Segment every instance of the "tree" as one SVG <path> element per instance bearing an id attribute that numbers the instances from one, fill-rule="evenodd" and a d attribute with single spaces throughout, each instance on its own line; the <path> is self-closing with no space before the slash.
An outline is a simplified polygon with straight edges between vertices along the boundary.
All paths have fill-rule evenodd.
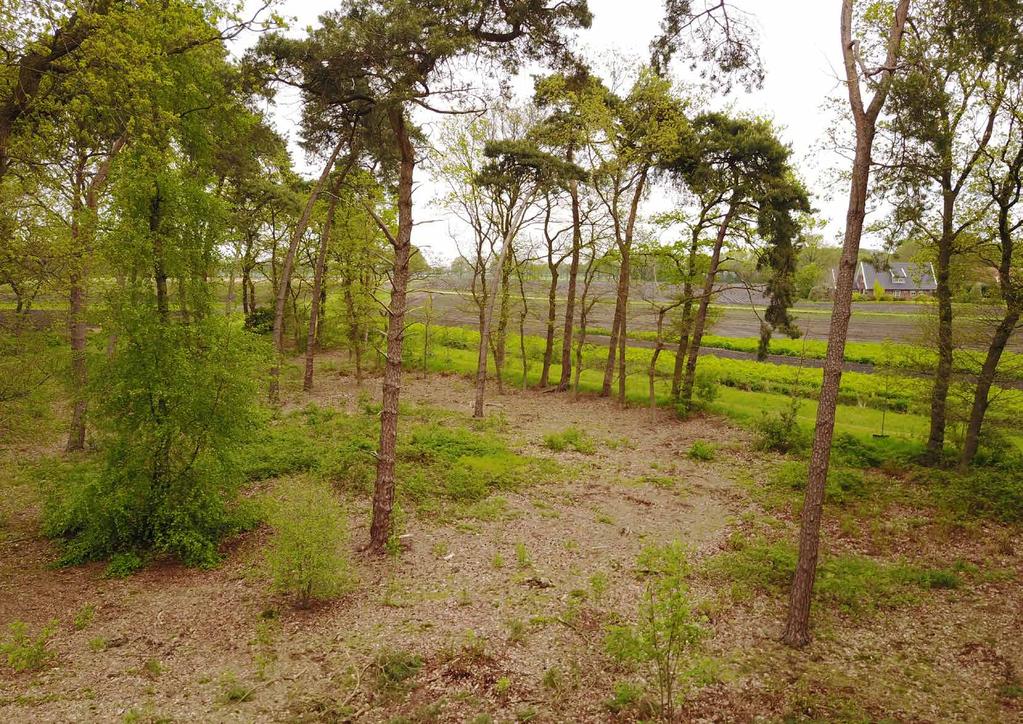
<path id="1" fill-rule="evenodd" d="M 868 69 L 865 65 L 864 42 L 854 33 L 854 0 L 843 0 L 841 15 L 841 39 L 847 88 L 856 141 L 844 241 L 838 272 L 815 429 L 801 520 L 798 560 L 791 591 L 787 620 L 783 639 L 789 646 L 803 646 L 810 642 L 809 619 L 811 598 L 817 565 L 821 517 L 833 435 L 838 391 L 844 363 L 844 352 L 851 312 L 852 289 L 865 216 L 874 141 L 878 118 L 888 97 L 901 51 L 902 40 L 909 13 L 910 0 L 899 0 L 891 10 L 882 48 L 883 60 L 876 68 Z M 864 103 L 864 84 L 873 94 L 868 103 Z"/>
<path id="2" fill-rule="evenodd" d="M 382 220 L 378 224 L 391 245 L 394 255 L 388 312 L 380 439 L 369 548 L 382 553 L 390 534 L 395 482 L 395 462 L 409 265 L 412 253 L 412 199 L 414 168 L 418 159 L 413 141 L 417 134 L 409 113 L 414 104 L 429 109 L 439 93 L 433 82 L 456 59 L 473 55 L 502 61 L 513 67 L 522 59 L 565 58 L 565 29 L 589 25 L 590 16 L 584 0 L 547 4 L 541 0 L 471 0 L 467 3 L 426 5 L 410 1 L 348 0 L 341 11 L 322 16 L 322 26 L 305 40 L 291 41 L 276 35 L 263 44 L 263 49 L 292 68 L 304 69 L 299 85 L 329 106 L 360 110 L 379 120 L 371 146 L 396 167 L 397 228 L 392 231 Z"/>
<path id="3" fill-rule="evenodd" d="M 982 172 L 986 194 L 994 203 L 995 219 L 993 239 L 978 253 L 996 272 L 1001 300 L 1005 306 L 1004 312 L 994 331 L 978 376 L 960 457 L 960 467 L 965 470 L 973 461 L 978 451 L 984 419 L 990 403 L 990 393 L 1003 352 L 1023 313 L 1023 287 L 1021 250 L 1016 238 L 1023 227 L 1022 203 L 1023 191 L 1023 143 L 1019 140 L 1023 125 L 1023 98 L 1021 84 L 1017 80 L 1007 93 L 1003 106 L 1007 117 L 1003 132 L 1003 141 L 998 148 L 987 151 Z"/>
<path id="4" fill-rule="evenodd" d="M 922 0 L 916 4 L 913 21 L 904 41 L 902 54 L 905 71 L 894 80 L 890 92 L 891 118 L 882 128 L 892 134 L 889 162 L 880 178 L 903 192 L 896 209 L 896 219 L 925 241 L 933 254 L 938 315 L 937 336 L 938 361 L 934 370 L 927 454 L 932 463 L 941 459 L 944 450 L 948 397 L 953 371 L 953 312 L 952 265 L 965 237 L 984 218 L 978 209 L 962 203 L 992 135 L 1004 92 L 1004 56 L 999 51 L 988 57 L 983 42 L 975 40 L 963 17 L 983 23 L 983 14 L 969 16 L 949 11 L 948 3 Z M 986 24 L 976 31 L 987 33 Z"/>
<path id="5" fill-rule="evenodd" d="M 481 186 L 491 189 L 498 218 L 497 228 L 502 240 L 501 250 L 494 267 L 494 280 L 487 292 L 488 306 L 482 321 L 474 403 L 474 417 L 482 417 L 487 367 L 487 358 L 494 307 L 500 282 L 504 290 L 508 291 L 508 277 L 513 261 L 513 243 L 522 226 L 527 211 L 541 194 L 566 183 L 569 179 L 580 180 L 586 175 L 579 167 L 539 150 L 535 145 L 523 138 L 489 143 L 484 152 L 490 161 L 481 171 L 478 181 Z M 501 355 L 495 355 L 500 376 Z"/>
<path id="6" fill-rule="evenodd" d="M 626 373 L 625 358 L 628 304 L 631 272 L 631 253 L 635 237 L 641 201 L 648 191 L 651 175 L 666 156 L 677 153 L 688 129 L 684 103 L 673 91 L 670 82 L 646 69 L 640 69 L 627 95 L 620 97 L 610 93 L 604 94 L 599 115 L 595 115 L 595 133 L 587 148 L 593 189 L 611 220 L 621 267 L 619 277 L 606 366 L 601 394 L 610 396 L 617 358 L 618 364 L 618 394 L 620 403 L 624 404 Z"/>

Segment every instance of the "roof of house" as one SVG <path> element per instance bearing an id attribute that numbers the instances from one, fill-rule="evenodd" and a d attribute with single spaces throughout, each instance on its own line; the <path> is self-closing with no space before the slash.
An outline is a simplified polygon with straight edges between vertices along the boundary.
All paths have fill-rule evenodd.
<path id="1" fill-rule="evenodd" d="M 905 262 L 890 262 L 887 269 L 877 269 L 869 262 L 861 261 L 857 268 L 857 281 L 862 280 L 864 289 L 873 289 L 876 280 L 884 291 L 908 290 L 913 291 L 936 291 L 936 284 L 932 264 L 920 264 Z"/>

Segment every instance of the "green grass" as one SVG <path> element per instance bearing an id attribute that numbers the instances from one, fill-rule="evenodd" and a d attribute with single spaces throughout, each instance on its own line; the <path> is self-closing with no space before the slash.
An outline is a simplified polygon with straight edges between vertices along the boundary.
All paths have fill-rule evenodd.
<path id="1" fill-rule="evenodd" d="M 717 398 L 706 408 L 711 412 L 724 415 L 743 425 L 750 425 L 765 412 L 780 412 L 790 405 L 792 387 L 796 387 L 807 397 L 801 403 L 797 416 L 801 425 L 811 430 L 815 422 L 817 405 L 814 398 L 820 383 L 820 370 L 794 368 L 789 366 L 708 357 L 701 358 L 700 367 L 717 368 L 722 381 Z M 884 430 L 897 445 L 917 444 L 925 439 L 929 423 L 924 415 L 887 411 L 862 404 L 839 404 L 836 416 L 836 433 L 848 433 L 868 443 L 881 429 L 882 415 L 886 416 Z M 432 347 L 427 366 L 431 372 L 450 372 L 471 377 L 475 372 L 478 334 L 471 330 L 446 327 L 431 327 Z M 627 351 L 627 366 L 630 371 L 626 385 L 626 400 L 633 404 L 648 405 L 647 369 L 651 351 L 633 347 Z M 604 347 L 586 346 L 580 380 L 580 392 L 593 394 L 599 392 L 603 379 Z M 861 403 L 880 400 L 876 376 L 848 373 L 842 377 L 847 390 L 846 401 L 859 399 Z M 658 405 L 670 406 L 670 376 L 674 363 L 674 356 L 668 351 L 662 353 L 658 361 L 658 376 L 655 380 L 655 395 Z M 541 337 L 527 336 L 527 383 L 538 383 L 544 341 Z M 413 324 L 409 331 L 406 344 L 410 365 L 421 364 L 422 327 Z M 506 363 L 504 378 L 508 384 L 521 383 L 521 362 L 516 355 L 511 355 Z M 776 380 L 774 389 L 756 390 L 725 384 L 736 376 L 749 380 L 752 385 L 770 386 L 764 380 Z M 519 344 L 517 337 L 508 340 L 508 350 L 518 350 Z M 551 374 L 555 379 L 560 373 L 560 366 L 554 363 Z M 906 394 L 904 387 L 891 392 L 893 397 Z M 862 388 L 862 398 L 857 397 L 856 388 Z"/>
<path id="2" fill-rule="evenodd" d="M 912 604 L 918 601 L 923 592 L 932 589 L 954 589 L 963 586 L 968 567 L 960 565 L 938 568 L 917 565 L 906 561 L 888 562 L 860 555 L 842 554 L 821 556 L 814 588 L 814 597 L 818 604 L 849 615 L 863 615 Z M 788 542 L 771 542 L 762 538 L 750 540 L 741 538 L 733 541 L 734 550 L 717 555 L 704 563 L 703 574 L 713 581 L 731 583 L 732 598 L 743 600 L 756 593 L 785 596 L 794 574 L 798 552 Z"/>

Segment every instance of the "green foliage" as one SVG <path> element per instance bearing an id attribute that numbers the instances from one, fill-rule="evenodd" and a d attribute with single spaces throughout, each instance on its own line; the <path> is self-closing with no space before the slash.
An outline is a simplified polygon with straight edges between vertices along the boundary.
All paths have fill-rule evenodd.
<path id="1" fill-rule="evenodd" d="M 861 470 L 833 464 L 829 469 L 825 487 L 825 502 L 840 505 L 845 505 L 866 499 L 872 491 L 872 480 Z M 804 490 L 808 479 L 807 464 L 799 461 L 788 461 L 781 464 L 770 476 L 769 484 L 784 490 L 799 491 Z"/>
<path id="2" fill-rule="evenodd" d="M 111 556 L 104 575 L 109 578 L 126 578 L 141 569 L 144 565 L 144 561 L 140 556 L 133 552 L 124 552 L 122 553 L 117 553 Z"/>
<path id="3" fill-rule="evenodd" d="M 917 601 L 919 589 L 958 588 L 962 583 L 958 567 L 950 569 L 920 567 L 904 562 L 889 564 L 861 555 L 838 555 L 823 558 L 819 564 L 814 589 L 815 601 L 850 615 L 861 615 L 911 604 Z M 787 543 L 740 539 L 734 543 L 737 549 L 714 557 L 704 567 L 712 579 L 731 580 L 733 597 L 745 598 L 757 590 L 779 596 L 786 593 L 794 575 L 797 557 L 795 549 Z"/>
<path id="4" fill-rule="evenodd" d="M 273 330 L 274 316 L 274 310 L 267 308 L 258 308 L 253 310 L 245 317 L 244 324 L 244 329 L 255 334 L 266 335 L 270 334 Z"/>
<path id="5" fill-rule="evenodd" d="M 806 449 L 809 444 L 808 436 L 799 424 L 797 418 L 799 403 L 798 398 L 793 398 L 791 403 L 783 410 L 773 413 L 763 412 L 760 419 L 754 423 L 754 447 L 759 450 L 783 453 L 798 452 Z"/>
<path id="6" fill-rule="evenodd" d="M 218 560 L 217 545 L 222 535 L 238 529 L 239 519 L 234 516 L 237 486 L 241 481 L 236 454 L 260 415 L 254 407 L 263 361 L 253 338 L 218 317 L 208 317 L 188 325 L 162 324 L 150 308 L 123 312 L 118 352 L 97 375 L 96 395 L 103 456 L 99 465 L 82 465 L 51 481 L 45 520 L 46 533 L 63 541 L 62 564 L 71 564 L 125 554 L 112 564 L 112 573 L 124 572 L 145 552 L 175 555 L 188 565 L 211 566 Z"/>
<path id="7" fill-rule="evenodd" d="M 85 604 L 76 614 L 73 621 L 73 626 L 75 630 L 82 630 L 88 627 L 91 623 L 95 615 L 96 608 L 94 604 Z"/>
<path id="8" fill-rule="evenodd" d="M 572 426 L 559 433 L 552 433 L 544 436 L 544 446 L 555 452 L 562 452 L 569 449 L 582 454 L 593 454 L 596 450 L 596 444 L 587 432 L 576 427 Z"/>
<path id="9" fill-rule="evenodd" d="M 408 680 L 416 676 L 423 666 L 422 656 L 405 651 L 397 650 L 386 650 L 378 653 L 373 662 L 373 668 L 376 678 L 377 687 L 382 690 L 389 691 L 397 690 Z"/>
<path id="10" fill-rule="evenodd" d="M 961 516 L 987 518 L 1008 523 L 1018 523 L 1023 521 L 1023 462 L 1013 462 L 990 468 L 975 468 L 966 473 L 935 470 L 921 471 L 920 475 L 928 482 L 939 505 Z"/>
<path id="11" fill-rule="evenodd" d="M 312 601 L 333 598 L 349 590 L 354 583 L 348 556 L 348 538 L 345 512 L 332 490 L 326 484 L 306 479 L 292 479 L 281 482 L 279 498 L 271 503 L 270 522 L 275 531 L 266 554 L 275 590 L 294 596 L 301 607 L 307 605 Z"/>
<path id="12" fill-rule="evenodd" d="M 701 461 L 712 461 L 716 455 L 716 449 L 714 445 L 710 443 L 700 440 L 696 440 L 693 444 L 687 454 L 690 459 Z"/>
<path id="13" fill-rule="evenodd" d="M 708 405 L 716 400 L 719 392 L 718 388 L 719 380 L 718 371 L 704 367 L 697 368 L 694 383 L 694 393 L 697 400 L 705 405 Z"/>
<path id="14" fill-rule="evenodd" d="M 42 668 L 51 662 L 56 654 L 47 648 L 47 644 L 58 627 L 55 619 L 42 628 L 38 635 L 32 636 L 27 623 L 20 621 L 12 621 L 7 628 L 7 635 L 0 644 L 0 654 L 6 658 L 7 665 L 16 672 L 34 671 Z"/>
<path id="15" fill-rule="evenodd" d="M 623 714 L 645 703 L 643 686 L 629 681 L 619 681 L 614 684 L 612 697 L 605 702 L 605 707 L 613 714 Z M 645 713 L 648 717 L 652 712 L 637 712 L 642 718 Z"/>
<path id="16" fill-rule="evenodd" d="M 702 636 L 703 630 L 694 619 L 687 581 L 690 571 L 686 550 L 681 544 L 676 542 L 668 545 L 647 547 L 641 553 L 636 564 L 646 578 L 646 582 L 636 624 L 609 627 L 605 643 L 608 652 L 617 659 L 636 662 L 648 668 L 657 687 L 661 714 L 667 721 L 673 721 L 678 700 L 680 680 L 684 665 Z"/>

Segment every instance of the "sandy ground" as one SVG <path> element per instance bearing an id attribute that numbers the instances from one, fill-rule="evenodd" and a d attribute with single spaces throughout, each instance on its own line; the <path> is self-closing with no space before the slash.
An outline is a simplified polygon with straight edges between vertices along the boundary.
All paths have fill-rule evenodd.
<path id="1" fill-rule="evenodd" d="M 367 538 L 368 502 L 351 503 L 352 555 L 360 583 L 352 594 L 329 604 L 302 611 L 270 593 L 261 564 L 265 528 L 227 542 L 223 566 L 208 572 L 164 562 L 125 580 L 103 579 L 101 565 L 54 570 L 52 545 L 30 533 L 5 544 L 0 569 L 0 623 L 21 619 L 36 627 L 57 619 L 53 666 L 21 675 L 0 667 L 0 721 L 468 721 L 485 714 L 497 721 L 605 721 L 614 719 L 604 705 L 616 681 L 636 676 L 615 666 L 602 646 L 606 624 L 633 617 L 642 587 L 634 572 L 635 557 L 645 545 L 681 539 L 698 561 L 727 547 L 729 535 L 763 514 L 736 478 L 764 476 L 772 462 L 749 451 L 747 435 L 717 419 L 678 420 L 664 412 L 619 408 L 611 402 L 518 390 L 493 399 L 487 414 L 506 418 L 505 434 L 517 450 L 531 455 L 556 457 L 568 473 L 555 482 L 528 486 L 507 498 L 506 514 L 496 521 L 466 520 L 445 526 L 412 518 L 410 548 L 395 558 L 370 558 L 354 549 Z M 684 720 L 735 721 L 813 716 L 821 699 L 862 699 L 867 711 L 905 721 L 1019 721 L 1018 699 L 998 700 L 997 687 L 1022 670 L 1023 600 L 1004 582 L 964 598 L 956 593 L 862 624 L 831 620 L 808 652 L 792 652 L 777 644 L 783 601 L 761 597 L 739 606 L 711 607 L 706 651 L 723 669 L 714 681 L 688 698 Z M 462 378 L 407 376 L 406 401 L 468 414 L 472 389 Z M 406 686 L 389 692 L 377 686 L 372 660 L 385 649 L 422 656 L 423 668 Z M 350 407 L 360 394 L 352 380 L 321 372 L 312 398 L 291 390 L 286 404 Z M 595 454 L 553 453 L 542 446 L 543 435 L 574 425 L 586 428 L 599 443 Z M 719 454 L 713 463 L 691 461 L 685 453 L 697 439 L 715 441 Z M 980 557 L 990 550 L 972 537 L 942 543 Z M 998 560 L 1023 574 L 1019 553 L 1010 547 Z M 88 605 L 96 612 L 80 630 L 72 621 Z M 596 596 L 590 579 L 596 574 L 607 578 L 606 592 Z M 887 685 L 905 690 L 897 699 L 884 696 Z M 704 587 L 696 594 L 710 602 L 719 593 Z M 379 382 L 370 379 L 364 388 L 375 395 Z M 516 550 L 521 544 L 529 560 L 521 564 Z"/>

